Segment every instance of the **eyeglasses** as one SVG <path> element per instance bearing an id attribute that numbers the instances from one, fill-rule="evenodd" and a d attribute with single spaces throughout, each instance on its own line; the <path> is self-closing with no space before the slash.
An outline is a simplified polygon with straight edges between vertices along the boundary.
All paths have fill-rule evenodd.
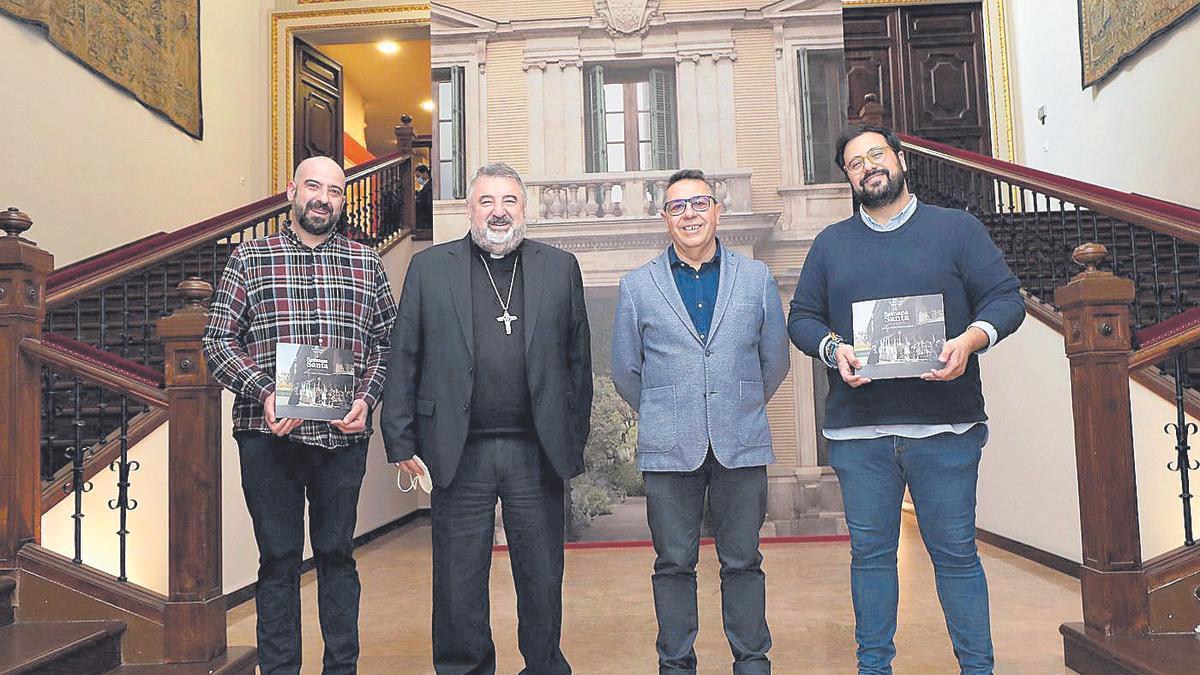
<path id="1" fill-rule="evenodd" d="M 848 173 L 856 173 L 862 170 L 865 165 L 865 160 L 869 160 L 874 166 L 880 166 L 887 153 L 887 149 L 882 146 L 876 146 L 867 151 L 864 155 L 854 156 L 847 161 L 844 167 Z"/>
<path id="2" fill-rule="evenodd" d="M 688 198 L 678 199 L 665 202 L 663 209 L 668 215 L 676 217 L 682 215 L 690 203 L 694 212 L 699 213 L 703 213 L 707 211 L 716 203 L 716 199 L 709 195 L 699 195 Z"/>

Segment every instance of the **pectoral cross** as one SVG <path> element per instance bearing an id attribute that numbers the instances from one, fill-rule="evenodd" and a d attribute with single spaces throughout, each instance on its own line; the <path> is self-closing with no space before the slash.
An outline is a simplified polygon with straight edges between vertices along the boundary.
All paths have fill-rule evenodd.
<path id="1" fill-rule="evenodd" d="M 518 319 L 518 317 L 509 313 L 507 309 L 505 309 L 504 314 L 495 319 L 499 322 L 503 322 L 505 326 L 506 335 L 511 335 L 511 324 Z"/>

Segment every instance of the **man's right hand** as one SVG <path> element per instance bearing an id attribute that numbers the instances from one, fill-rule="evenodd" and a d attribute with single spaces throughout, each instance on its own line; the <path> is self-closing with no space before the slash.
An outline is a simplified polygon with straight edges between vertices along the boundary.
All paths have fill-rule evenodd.
<path id="1" fill-rule="evenodd" d="M 424 475 L 424 472 L 415 458 L 394 463 L 395 465 L 411 476 L 415 476 Z"/>
<path id="2" fill-rule="evenodd" d="M 839 372 L 844 382 L 851 387 L 856 388 L 872 381 L 870 379 L 855 374 L 856 370 L 862 367 L 861 361 L 855 356 L 853 345 L 847 343 L 843 343 L 836 349 L 835 356 Z"/>
<path id="3" fill-rule="evenodd" d="M 302 419 L 293 419 L 287 418 L 277 419 L 275 411 L 275 393 L 271 393 L 264 402 L 264 417 L 269 428 L 275 435 L 281 437 L 286 436 L 303 423 Z"/>

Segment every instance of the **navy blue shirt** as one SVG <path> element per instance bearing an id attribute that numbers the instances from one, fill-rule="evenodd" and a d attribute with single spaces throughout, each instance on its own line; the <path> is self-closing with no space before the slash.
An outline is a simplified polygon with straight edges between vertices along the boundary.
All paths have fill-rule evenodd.
<path id="1" fill-rule="evenodd" d="M 679 258 L 673 244 L 668 248 L 668 255 L 676 286 L 695 328 L 701 339 L 706 341 L 713 315 L 719 284 L 721 248 L 718 240 L 714 256 L 697 270 Z"/>

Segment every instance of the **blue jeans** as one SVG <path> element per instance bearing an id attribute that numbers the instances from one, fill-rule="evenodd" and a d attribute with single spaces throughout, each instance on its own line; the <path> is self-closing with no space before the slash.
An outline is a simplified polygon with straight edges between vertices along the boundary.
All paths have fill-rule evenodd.
<path id="1" fill-rule="evenodd" d="M 334 452 L 263 433 L 241 432 L 234 434 L 240 449 L 241 481 L 259 552 L 259 568 L 255 593 L 257 617 L 257 642 L 259 669 L 265 675 L 298 674 L 301 668 L 300 575 L 304 542 L 304 516 L 306 499 L 308 504 L 310 537 L 317 571 L 318 614 L 324 644 L 323 673 L 327 675 L 356 673 L 359 650 L 358 618 L 361 588 L 354 558 L 353 540 L 360 490 L 365 471 L 367 452 L 366 441 Z"/>
<path id="2" fill-rule="evenodd" d="M 891 674 L 891 662 L 896 652 L 893 639 L 896 630 L 898 596 L 897 555 L 902 497 L 907 484 L 915 508 L 920 532 L 934 567 L 936 586 L 951 641 L 962 673 L 991 673 L 994 665 L 986 578 L 978 556 L 975 538 L 976 487 L 982 446 L 988 433 L 985 425 L 979 424 L 962 434 L 944 433 L 922 439 L 887 436 L 875 439 L 830 441 L 830 463 L 839 477 L 851 542 L 851 588 L 856 621 L 857 656 L 860 674 Z"/>
<path id="3" fill-rule="evenodd" d="M 731 671 L 737 675 L 766 675 L 772 671 L 767 653 L 772 645 L 765 613 L 765 576 L 761 568 L 762 557 L 759 551 L 759 533 L 766 513 L 767 479 L 765 466 L 728 469 L 721 465 L 710 451 L 702 467 L 690 472 L 644 472 L 648 522 L 657 556 L 651 583 L 659 629 L 656 643 L 660 675 L 696 673 L 697 660 L 693 645 L 698 633 L 696 568 L 706 493 L 720 568 L 723 623 L 734 659 Z"/>

